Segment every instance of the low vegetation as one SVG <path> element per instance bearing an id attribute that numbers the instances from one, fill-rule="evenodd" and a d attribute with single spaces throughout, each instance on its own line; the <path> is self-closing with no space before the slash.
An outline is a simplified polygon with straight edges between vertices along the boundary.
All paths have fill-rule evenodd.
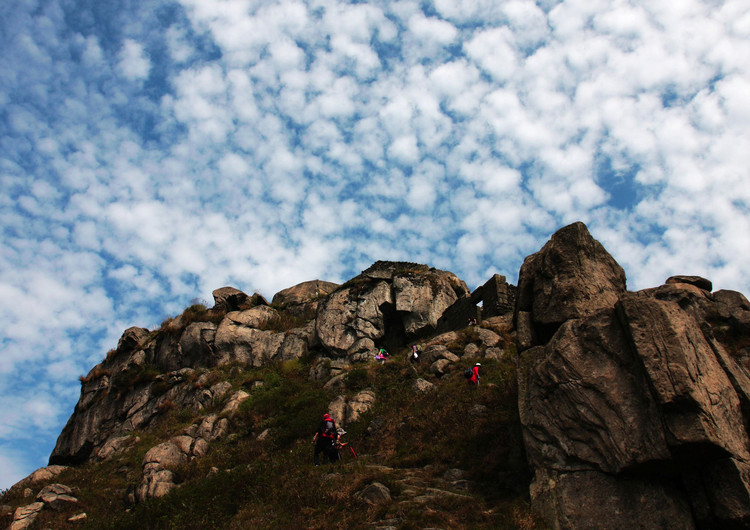
<path id="1" fill-rule="evenodd" d="M 174 470 L 179 486 L 167 496 L 134 505 L 129 498 L 140 480 L 143 457 L 151 447 L 175 435 L 207 413 L 221 411 L 224 403 L 219 401 L 203 411 L 179 408 L 171 401 L 164 401 L 158 421 L 137 434 L 138 442 L 108 461 L 87 464 L 64 472 L 57 481 L 71 486 L 80 504 L 60 511 L 43 510 L 32 528 L 66 528 L 69 516 L 86 511 L 88 518 L 81 528 L 112 529 L 149 528 L 370 528 L 374 523 L 401 528 L 541 528 L 528 507 L 529 470 L 526 466 L 517 409 L 515 366 L 513 360 L 483 360 L 483 378 L 479 388 L 468 384 L 461 373 L 475 361 L 463 358 L 441 380 L 430 374 L 429 366 L 409 363 L 407 349 L 394 352 L 386 364 L 356 364 L 343 378 L 343 388 L 332 390 L 308 377 L 315 353 L 306 358 L 252 367 L 236 363 L 218 367 L 199 378 L 197 372 L 189 384 L 209 387 L 223 380 L 251 395 L 230 418 L 231 434 L 212 444 L 209 453 Z M 376 405 L 347 427 L 346 438 L 359 457 L 348 450 L 336 466 L 312 466 L 312 436 L 320 418 L 336 395 L 352 396 L 367 388 L 377 395 Z M 142 384 L 158 384 L 160 373 L 153 365 L 137 366 L 112 378 L 112 390 L 125 393 Z M 358 498 L 357 493 L 376 480 L 389 488 L 393 500 L 373 506 Z M 29 503 L 19 489 L 4 494 L 0 503 L 14 507 Z M 462 331 L 451 348 L 457 351 L 478 339 L 475 329 Z M 422 394 L 413 387 L 419 378 L 430 380 L 436 387 Z M 444 478 L 450 470 L 461 470 L 462 480 L 456 482 Z M 0 527 L 8 527 L 12 515 L 0 515 Z M 204 314 L 200 308 L 193 308 L 179 316 Z M 431 492 L 443 490 L 447 494 L 430 497 Z"/>

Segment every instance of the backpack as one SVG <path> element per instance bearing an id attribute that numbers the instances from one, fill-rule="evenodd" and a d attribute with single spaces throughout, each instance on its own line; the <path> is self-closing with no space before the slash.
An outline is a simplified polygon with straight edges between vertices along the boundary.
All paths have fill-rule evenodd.
<path id="1" fill-rule="evenodd" d="M 464 372 L 464 377 L 468 379 L 472 377 L 472 370 L 471 368 L 467 368 Z"/>

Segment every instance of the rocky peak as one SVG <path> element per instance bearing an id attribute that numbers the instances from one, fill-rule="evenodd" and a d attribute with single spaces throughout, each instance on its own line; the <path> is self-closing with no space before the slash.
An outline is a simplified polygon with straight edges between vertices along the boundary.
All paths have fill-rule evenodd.
<path id="1" fill-rule="evenodd" d="M 316 320 L 316 333 L 323 347 L 334 356 L 352 358 L 356 360 L 365 359 L 380 347 L 391 349 L 403 346 L 409 341 L 436 332 L 441 315 L 460 298 L 469 297 L 470 293 L 465 283 L 452 273 L 413 263 L 378 261 L 359 275 L 337 289 L 320 305 Z"/>
<path id="2" fill-rule="evenodd" d="M 736 296 L 710 294 L 711 281 L 695 276 L 674 276 L 663 286 L 634 293 L 626 292 L 623 270 L 580 223 L 561 229 L 539 252 L 526 259 L 520 273 L 516 316 L 519 346 L 519 406 L 527 454 L 536 476 L 530 488 L 534 506 L 552 528 L 695 527 L 746 527 L 750 522 L 750 439 L 747 432 L 750 375 L 739 361 L 736 348 L 727 349 L 716 337 L 739 337 L 744 303 Z"/>

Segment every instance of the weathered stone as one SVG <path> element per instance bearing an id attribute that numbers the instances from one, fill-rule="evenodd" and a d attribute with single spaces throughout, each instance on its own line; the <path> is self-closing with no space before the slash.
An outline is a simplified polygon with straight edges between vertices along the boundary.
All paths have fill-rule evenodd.
<path id="1" fill-rule="evenodd" d="M 533 327 L 531 311 L 518 311 L 516 317 L 517 344 L 519 353 L 533 346 L 537 342 Z"/>
<path id="2" fill-rule="evenodd" d="M 415 391 L 422 393 L 430 392 L 435 389 L 435 385 L 424 379 L 420 378 L 413 382 L 412 387 Z"/>
<path id="3" fill-rule="evenodd" d="M 96 452 L 96 457 L 101 460 L 106 460 L 111 458 L 115 455 L 120 453 L 126 450 L 139 440 L 140 438 L 129 435 L 119 436 L 108 439 Z"/>
<path id="4" fill-rule="evenodd" d="M 193 322 L 186 327 L 180 337 L 179 345 L 179 349 L 183 359 L 183 365 L 190 367 L 211 367 L 216 361 L 214 353 L 214 343 L 217 327 L 217 325 L 211 322 Z"/>
<path id="5" fill-rule="evenodd" d="M 316 322 L 316 331 L 322 345 L 335 356 L 344 357 L 363 352 L 361 345 L 355 347 L 361 339 L 369 339 L 375 345 L 384 345 L 388 350 L 402 347 L 410 339 L 435 331 L 439 319 L 445 310 L 458 299 L 460 292 L 464 297 L 469 294 L 463 282 L 450 273 L 412 264 L 379 262 L 331 294 L 319 307 Z"/>
<path id="6" fill-rule="evenodd" d="M 69 468 L 68 466 L 56 465 L 51 465 L 49 466 L 43 467 L 36 470 L 29 475 L 12 486 L 11 489 L 17 489 L 33 483 L 50 481 L 51 480 Z"/>
<path id="7" fill-rule="evenodd" d="M 19 507 L 15 510 L 12 523 L 8 528 L 8 530 L 23 530 L 30 527 L 44 507 L 44 502 L 36 502 L 31 504 Z"/>
<path id="8" fill-rule="evenodd" d="M 84 512 L 85 513 L 80 513 L 72 516 L 67 519 L 68 522 L 73 523 L 81 523 L 86 522 L 87 518 L 87 514 Z"/>
<path id="9" fill-rule="evenodd" d="M 470 343 L 465 346 L 464 351 L 462 357 L 465 359 L 471 359 L 479 357 L 480 353 L 480 349 L 475 343 Z"/>
<path id="10" fill-rule="evenodd" d="M 227 403 L 222 410 L 222 414 L 231 414 L 237 411 L 242 403 L 250 397 L 250 394 L 242 390 L 239 390 L 232 395 Z"/>
<path id="11" fill-rule="evenodd" d="M 565 227 L 557 231 L 540 251 L 526 258 L 519 273 L 517 312 L 530 312 L 532 322 L 537 338 L 545 342 L 559 325 L 569 319 L 585 317 L 601 309 L 613 307 L 621 294 L 625 292 L 626 284 L 624 271 L 600 243 L 590 235 L 585 225 L 579 222 Z"/>
<path id="12" fill-rule="evenodd" d="M 682 530 L 696 528 L 690 514 L 690 507 L 683 494 L 671 485 L 668 479 L 663 482 L 633 478 L 619 479 L 597 471 L 547 472 L 542 474 L 538 471 L 531 488 L 532 507 L 542 516 L 549 527 L 559 529 L 592 528 L 607 530 L 619 530 L 625 528 L 654 528 Z"/>
<path id="13" fill-rule="evenodd" d="M 440 345 L 432 345 L 425 349 L 420 359 L 420 362 L 429 363 L 431 364 L 438 360 L 447 360 L 451 362 L 457 362 L 461 359 L 444 346 Z"/>
<path id="14" fill-rule="evenodd" d="M 668 284 L 688 284 L 693 285 L 705 291 L 710 292 L 712 291 L 712 282 L 702 277 L 698 276 L 675 275 L 668 278 L 665 283 Z"/>
<path id="15" fill-rule="evenodd" d="M 498 345 L 501 341 L 501 337 L 497 334 L 491 330 L 480 327 L 475 327 L 474 330 L 482 344 L 486 347 L 493 347 Z"/>
<path id="16" fill-rule="evenodd" d="M 430 371 L 434 374 L 439 377 L 444 375 L 448 372 L 448 367 L 453 363 L 447 359 L 439 359 L 432 363 L 430 367 Z"/>
<path id="17" fill-rule="evenodd" d="M 169 467 L 175 467 L 187 461 L 186 453 L 175 443 L 171 441 L 167 441 L 159 444 L 151 448 L 145 455 L 143 459 L 143 464 L 145 465 L 150 463 L 157 464 L 164 468 Z"/>
<path id="18" fill-rule="evenodd" d="M 239 309 L 250 302 L 250 297 L 245 293 L 233 287 L 224 287 L 214 290 L 212 294 L 215 302 L 213 309 L 229 311 L 235 311 Z"/>
<path id="19" fill-rule="evenodd" d="M 72 489 L 64 484 L 51 484 L 44 487 L 36 496 L 36 500 L 42 502 L 47 506 L 53 509 L 59 509 L 66 505 L 78 503 L 78 501 L 72 494 Z"/>
<path id="20" fill-rule="evenodd" d="M 357 421 L 361 415 L 369 410 L 374 404 L 376 400 L 375 393 L 371 390 L 366 389 L 361 391 L 351 398 L 347 404 L 346 411 L 346 423 L 350 424 Z"/>
<path id="21" fill-rule="evenodd" d="M 487 348 L 484 353 L 483 358 L 489 360 L 489 359 L 500 361 L 510 354 L 506 355 L 506 351 L 499 348 L 494 347 L 492 348 Z"/>
<path id="22" fill-rule="evenodd" d="M 390 489 L 378 482 L 373 482 L 357 493 L 356 497 L 370 505 L 376 505 L 385 503 L 391 501 Z"/>
<path id="23" fill-rule="evenodd" d="M 632 345 L 643 365 L 651 388 L 662 411 L 672 446 L 681 447 L 683 451 L 705 452 L 707 445 L 744 461 L 750 459 L 748 449 L 750 445 L 741 414 L 739 398 L 727 376 L 693 318 L 682 311 L 677 304 L 660 301 L 635 292 L 622 296 L 618 309 L 622 318 L 626 323 Z"/>
<path id="24" fill-rule="evenodd" d="M 273 305 L 296 305 L 311 302 L 327 296 L 338 288 L 339 284 L 318 280 L 313 280 L 298 284 L 292 287 L 280 291 L 273 296 L 272 301 Z"/>
<path id="25" fill-rule="evenodd" d="M 327 411 L 334 419 L 338 424 L 342 427 L 346 425 L 347 405 L 347 401 L 345 395 L 338 395 L 334 400 L 330 402 L 328 406 Z"/>
<path id="26" fill-rule="evenodd" d="M 669 454 L 655 402 L 644 390 L 647 382 L 638 369 L 637 361 L 629 351 L 627 340 L 614 315 L 612 309 L 585 320 L 566 321 L 546 347 L 536 347 L 523 352 L 519 365 L 519 409 L 529 459 L 533 466 L 575 470 L 584 466 L 614 473 L 642 463 L 669 458 Z"/>

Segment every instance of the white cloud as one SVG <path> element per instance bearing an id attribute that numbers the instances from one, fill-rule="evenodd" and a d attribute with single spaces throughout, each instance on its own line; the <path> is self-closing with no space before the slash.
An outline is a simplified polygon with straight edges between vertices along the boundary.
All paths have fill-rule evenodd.
<path id="1" fill-rule="evenodd" d="M 122 73 L 127 79 L 133 81 L 145 79 L 148 75 L 151 67 L 151 63 L 146 53 L 142 44 L 130 39 L 126 39 L 123 44 L 120 54 L 120 59 L 119 66 Z"/>
<path id="2" fill-rule="evenodd" d="M 454 271 L 475 286 L 496 270 L 513 279 L 522 260 L 564 222 L 582 219 L 626 268 L 631 289 L 653 285 L 678 272 L 705 274 L 719 287 L 748 291 L 747 255 L 750 151 L 737 147 L 748 144 L 750 20 L 744 1 L 641 4 L 572 1 L 434 2 L 428 14 L 417 1 L 347 4 L 331 0 L 183 2 L 169 28 L 153 15 L 162 3 L 122 5 L 111 12 L 121 37 L 94 27 L 68 27 L 92 13 L 71 17 L 53 0 L 40 12 L 21 2 L 8 7 L 0 69 L 4 160 L 0 164 L 0 213 L 6 250 L 0 256 L 0 312 L 5 342 L 0 359 L 1 384 L 31 372 L 25 395 L 53 395 L 72 410 L 74 380 L 65 388 L 36 362 L 65 378 L 101 358 L 128 325 L 152 326 L 225 283 L 268 294 L 310 278 L 346 280 L 377 259 L 415 259 Z M 43 425 L 19 417 L 2 440 L 26 430 L 47 438 L 70 410 L 51 412 L 45 399 L 37 403 Z"/>

